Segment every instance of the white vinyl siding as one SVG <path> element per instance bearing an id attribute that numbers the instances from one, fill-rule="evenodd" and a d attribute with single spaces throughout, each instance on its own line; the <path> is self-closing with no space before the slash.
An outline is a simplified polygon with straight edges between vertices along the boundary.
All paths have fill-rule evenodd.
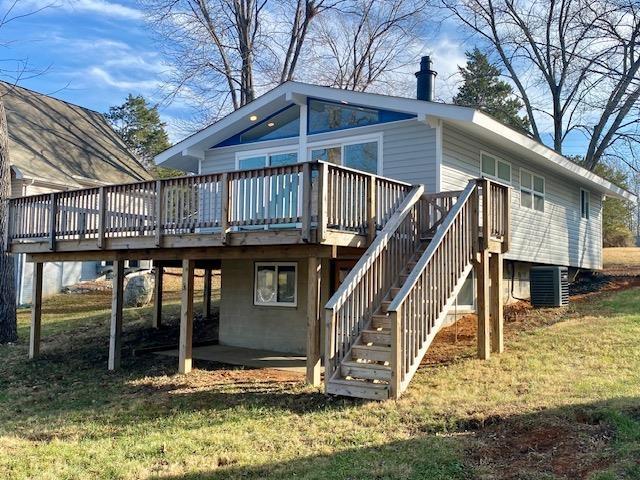
<path id="1" fill-rule="evenodd" d="M 424 184 L 429 192 L 436 192 L 436 137 L 435 130 L 424 123 L 416 120 L 404 120 L 389 123 L 343 130 L 306 136 L 308 145 L 319 143 L 328 144 L 332 142 L 340 143 L 341 139 L 367 135 L 382 134 L 382 157 L 379 161 L 382 165 L 382 175 L 415 184 Z M 297 138 L 282 140 L 256 143 L 211 149 L 206 152 L 201 167 L 201 174 L 236 170 L 236 154 L 240 152 L 258 151 L 261 147 L 285 149 L 292 146 L 294 151 L 299 143 Z"/>
<path id="2" fill-rule="evenodd" d="M 513 169 L 523 169 L 536 172 L 545 179 L 544 212 L 521 207 L 520 186 L 519 174 L 512 177 L 512 244 L 507 259 L 539 263 L 598 269 L 602 268 L 602 250 L 601 199 L 599 195 L 591 195 L 591 205 L 590 209 L 591 221 L 587 222 L 581 221 L 580 200 L 580 183 L 557 174 L 509 153 L 507 149 L 499 145 L 491 144 L 462 131 L 451 125 L 445 123 L 443 133 L 443 158 L 441 182 L 441 191 L 463 189 L 471 178 L 476 178 L 480 169 L 480 151 L 492 152 L 511 163 Z"/>

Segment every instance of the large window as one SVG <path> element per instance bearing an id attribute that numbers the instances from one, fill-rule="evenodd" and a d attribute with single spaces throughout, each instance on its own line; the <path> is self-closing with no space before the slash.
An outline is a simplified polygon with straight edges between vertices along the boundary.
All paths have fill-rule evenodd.
<path id="1" fill-rule="evenodd" d="M 308 133 L 313 134 L 343 129 L 352 128 L 394 121 L 409 119 L 416 117 L 413 115 L 391 111 L 374 109 L 342 103 L 337 103 L 310 99 L 308 103 Z"/>
<path id="2" fill-rule="evenodd" d="M 296 306 L 297 302 L 297 264 L 293 262 L 287 263 L 262 262 L 255 264 L 255 277 L 254 300 L 254 305 Z"/>
<path id="3" fill-rule="evenodd" d="M 494 178 L 511 184 L 511 165 L 507 162 L 492 155 L 481 151 L 481 172 L 483 176 Z"/>
<path id="4" fill-rule="evenodd" d="M 527 208 L 542 212 L 544 211 L 545 195 L 545 182 L 544 178 L 526 170 L 522 169 L 520 171 L 520 188 L 521 206 Z"/>
<path id="5" fill-rule="evenodd" d="M 237 158 L 237 168 L 242 170 L 247 169 L 252 169 L 261 168 L 267 166 L 276 166 L 289 165 L 297 163 L 298 155 L 296 151 L 272 152 L 273 153 L 265 152 L 265 153 L 258 151 L 259 152 L 243 153 L 238 153 Z"/>
<path id="6" fill-rule="evenodd" d="M 276 113 L 261 120 L 257 115 L 250 115 L 247 120 L 258 123 L 216 145 L 217 147 L 241 144 L 278 139 L 295 137 L 299 135 L 300 125 L 300 107 L 297 105 L 292 105 Z"/>
<path id="7" fill-rule="evenodd" d="M 324 161 L 375 174 L 379 172 L 379 148 L 381 144 L 381 139 L 378 137 L 366 139 L 347 141 L 342 144 L 323 145 L 315 146 L 310 148 L 310 159 L 316 161 Z"/>
<path id="8" fill-rule="evenodd" d="M 590 216 L 590 192 L 581 188 L 580 192 L 581 198 L 581 218 L 589 220 Z"/>

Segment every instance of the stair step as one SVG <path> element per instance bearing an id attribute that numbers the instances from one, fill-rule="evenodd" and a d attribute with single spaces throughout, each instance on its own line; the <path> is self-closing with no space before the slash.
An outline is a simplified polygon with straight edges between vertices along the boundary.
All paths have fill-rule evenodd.
<path id="1" fill-rule="evenodd" d="M 381 303 L 380 311 L 385 314 L 387 313 L 388 308 L 392 302 L 392 300 L 383 300 Z"/>
<path id="2" fill-rule="evenodd" d="M 331 379 L 327 385 L 327 393 L 329 394 L 379 400 L 389 399 L 389 388 L 387 384 L 376 384 L 357 380 L 335 379 Z"/>
<path id="3" fill-rule="evenodd" d="M 377 380 L 390 381 L 391 377 L 391 370 L 390 366 L 371 363 L 366 363 L 351 361 L 343 361 L 341 365 L 341 373 L 343 377 L 351 376 L 350 377 L 373 380 Z"/>
<path id="4" fill-rule="evenodd" d="M 393 287 L 390 289 L 389 298 L 392 299 L 400 292 L 401 288 L 399 287 Z"/>
<path id="5" fill-rule="evenodd" d="M 377 329 L 378 328 L 389 330 L 391 327 L 391 321 L 389 316 L 385 315 L 374 315 L 372 318 L 372 327 Z"/>
<path id="6" fill-rule="evenodd" d="M 372 343 L 378 345 L 391 345 L 391 335 L 390 331 L 364 330 L 362 333 L 362 342 L 366 344 Z"/>
<path id="7" fill-rule="evenodd" d="M 381 346 L 375 345 L 371 346 L 367 345 L 354 345 L 352 348 L 352 358 L 355 360 L 359 359 L 372 361 L 389 362 L 391 357 L 391 348 L 387 346 Z"/>

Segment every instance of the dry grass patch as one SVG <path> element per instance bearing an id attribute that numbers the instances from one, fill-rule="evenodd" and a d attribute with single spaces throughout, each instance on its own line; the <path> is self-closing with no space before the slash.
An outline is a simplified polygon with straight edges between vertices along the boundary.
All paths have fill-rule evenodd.
<path id="1" fill-rule="evenodd" d="M 177 376 L 175 359 L 152 355 L 132 356 L 142 337 L 146 342 L 177 341 L 178 291 L 165 291 L 167 324 L 159 333 L 149 330 L 150 308 L 126 310 L 123 370 L 106 372 L 109 296 L 103 293 L 54 297 L 44 304 L 43 357 L 34 362 L 26 361 L 28 310 L 20 311 L 20 344 L 0 347 L 0 479 L 117 478 L 381 479 L 552 478 L 640 478 L 640 386 L 637 380 L 640 369 L 640 287 L 593 296 L 565 310 L 522 310 L 507 323 L 507 352 L 486 362 L 474 359 L 473 323 L 460 324 L 457 344 L 450 330 L 443 333 L 405 396 L 399 402 L 369 402 L 325 396 L 317 389 L 305 386 L 299 377 L 198 362 L 192 375 Z M 209 325 L 204 321 L 198 327 L 206 331 Z"/>

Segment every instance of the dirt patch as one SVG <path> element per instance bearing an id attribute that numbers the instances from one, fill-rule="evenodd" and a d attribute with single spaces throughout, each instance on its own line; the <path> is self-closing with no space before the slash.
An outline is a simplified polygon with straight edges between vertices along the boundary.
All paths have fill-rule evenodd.
<path id="1" fill-rule="evenodd" d="M 506 479 L 538 478 L 543 475 L 552 475 L 558 478 L 577 479 L 588 478 L 591 473 L 605 469 L 612 463 L 611 452 L 609 445 L 614 434 L 613 428 L 604 423 L 579 422 L 576 418 L 553 417 L 542 414 L 531 418 L 511 419 L 491 425 L 473 433 L 473 446 L 468 452 L 473 463 L 483 470 L 499 473 L 499 478 Z M 479 478 L 496 478 L 488 474 Z"/>

